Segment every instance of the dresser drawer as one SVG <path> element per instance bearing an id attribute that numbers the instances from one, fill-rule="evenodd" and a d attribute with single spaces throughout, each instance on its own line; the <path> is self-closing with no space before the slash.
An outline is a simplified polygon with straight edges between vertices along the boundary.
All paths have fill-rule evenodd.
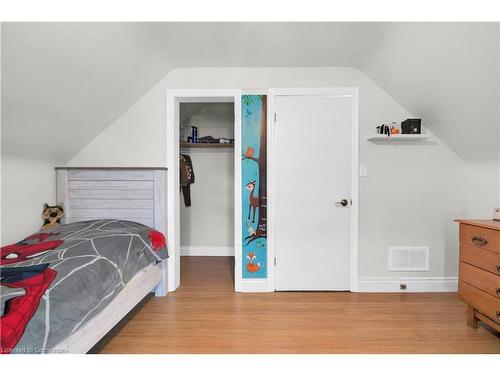
<path id="1" fill-rule="evenodd" d="M 460 261 L 473 265 L 500 276 L 500 254 L 494 252 L 466 244 L 460 244 Z"/>
<path id="2" fill-rule="evenodd" d="M 488 293 L 497 298 L 500 298 L 500 276 L 486 271 L 466 263 L 460 261 L 459 272 L 459 278 L 463 281 L 476 287 Z"/>
<path id="3" fill-rule="evenodd" d="M 500 239 L 499 232 L 496 230 L 465 224 L 460 224 L 460 240 L 461 244 L 468 244 L 477 247 L 500 253 Z"/>
<path id="4" fill-rule="evenodd" d="M 472 306 L 477 310 L 487 316 L 491 318 L 495 322 L 500 324 L 500 299 L 496 298 L 489 294 L 463 281 L 459 281 L 459 294 L 462 299 L 468 304 Z"/>

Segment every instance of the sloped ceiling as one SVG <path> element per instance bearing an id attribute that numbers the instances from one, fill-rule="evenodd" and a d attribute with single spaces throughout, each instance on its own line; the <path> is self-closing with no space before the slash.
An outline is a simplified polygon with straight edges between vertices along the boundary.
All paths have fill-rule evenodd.
<path id="1" fill-rule="evenodd" d="M 500 68 L 499 55 L 499 29 L 496 23 L 398 23 L 385 25 L 382 38 L 384 40 L 361 68 L 366 73 L 411 113 L 423 118 L 428 127 L 466 161 L 478 161 L 496 159 L 499 155 L 499 133 L 500 129 L 499 114 L 499 72 Z"/>
<path id="2" fill-rule="evenodd" d="M 179 67 L 267 67 L 352 66 L 361 69 L 411 112 L 422 117 L 427 125 L 465 159 L 497 157 L 499 137 L 498 91 L 499 61 L 498 24 L 449 24 L 319 23 L 3 23 L 2 28 L 2 154 L 46 159 L 61 162 L 68 160 L 116 119 L 158 81 L 172 70 Z"/>

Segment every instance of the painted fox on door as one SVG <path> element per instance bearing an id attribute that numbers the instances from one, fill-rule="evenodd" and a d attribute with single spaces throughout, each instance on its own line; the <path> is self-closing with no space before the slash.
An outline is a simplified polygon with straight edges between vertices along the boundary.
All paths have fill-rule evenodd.
<path id="1" fill-rule="evenodd" d="M 242 245 L 243 253 L 241 258 L 242 262 L 243 278 L 267 278 L 267 184 L 266 180 L 267 168 L 267 95 L 242 95 L 242 128 L 241 137 L 243 154 L 242 155 L 242 204 Z"/>

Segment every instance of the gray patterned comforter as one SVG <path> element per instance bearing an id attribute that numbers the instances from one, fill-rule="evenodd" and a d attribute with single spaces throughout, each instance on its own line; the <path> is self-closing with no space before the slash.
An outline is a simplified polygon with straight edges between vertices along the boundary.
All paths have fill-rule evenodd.
<path id="1" fill-rule="evenodd" d="M 0 280 L 0 353 L 38 353 L 49 352 L 52 347 L 75 331 L 109 304 L 131 279 L 136 274 L 149 265 L 168 257 L 164 235 L 148 227 L 134 222 L 114 220 L 95 220 L 69 224 L 41 231 L 16 244 L 1 248 Z"/>

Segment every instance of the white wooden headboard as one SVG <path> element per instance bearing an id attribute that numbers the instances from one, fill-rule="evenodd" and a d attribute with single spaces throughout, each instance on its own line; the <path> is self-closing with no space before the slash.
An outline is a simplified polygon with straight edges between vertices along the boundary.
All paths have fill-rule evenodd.
<path id="1" fill-rule="evenodd" d="M 57 201 L 64 203 L 65 213 L 62 222 L 66 223 L 107 218 L 127 220 L 138 222 L 158 230 L 166 235 L 167 231 L 166 182 L 167 168 L 96 168 L 74 167 L 56 167 L 56 189 Z M 167 280 L 174 277 L 168 274 L 168 264 L 172 260 L 160 262 L 159 266 L 161 270 L 161 280 L 154 291 L 157 296 L 163 296 L 167 294 L 167 288 L 170 284 Z"/>
<path id="2" fill-rule="evenodd" d="M 70 223 L 79 221 L 108 218 L 135 221 L 154 228 L 166 234 L 166 168 L 95 168 L 73 167 L 56 167 L 57 189 L 57 200 L 64 203 L 65 211 L 64 223 Z"/>

